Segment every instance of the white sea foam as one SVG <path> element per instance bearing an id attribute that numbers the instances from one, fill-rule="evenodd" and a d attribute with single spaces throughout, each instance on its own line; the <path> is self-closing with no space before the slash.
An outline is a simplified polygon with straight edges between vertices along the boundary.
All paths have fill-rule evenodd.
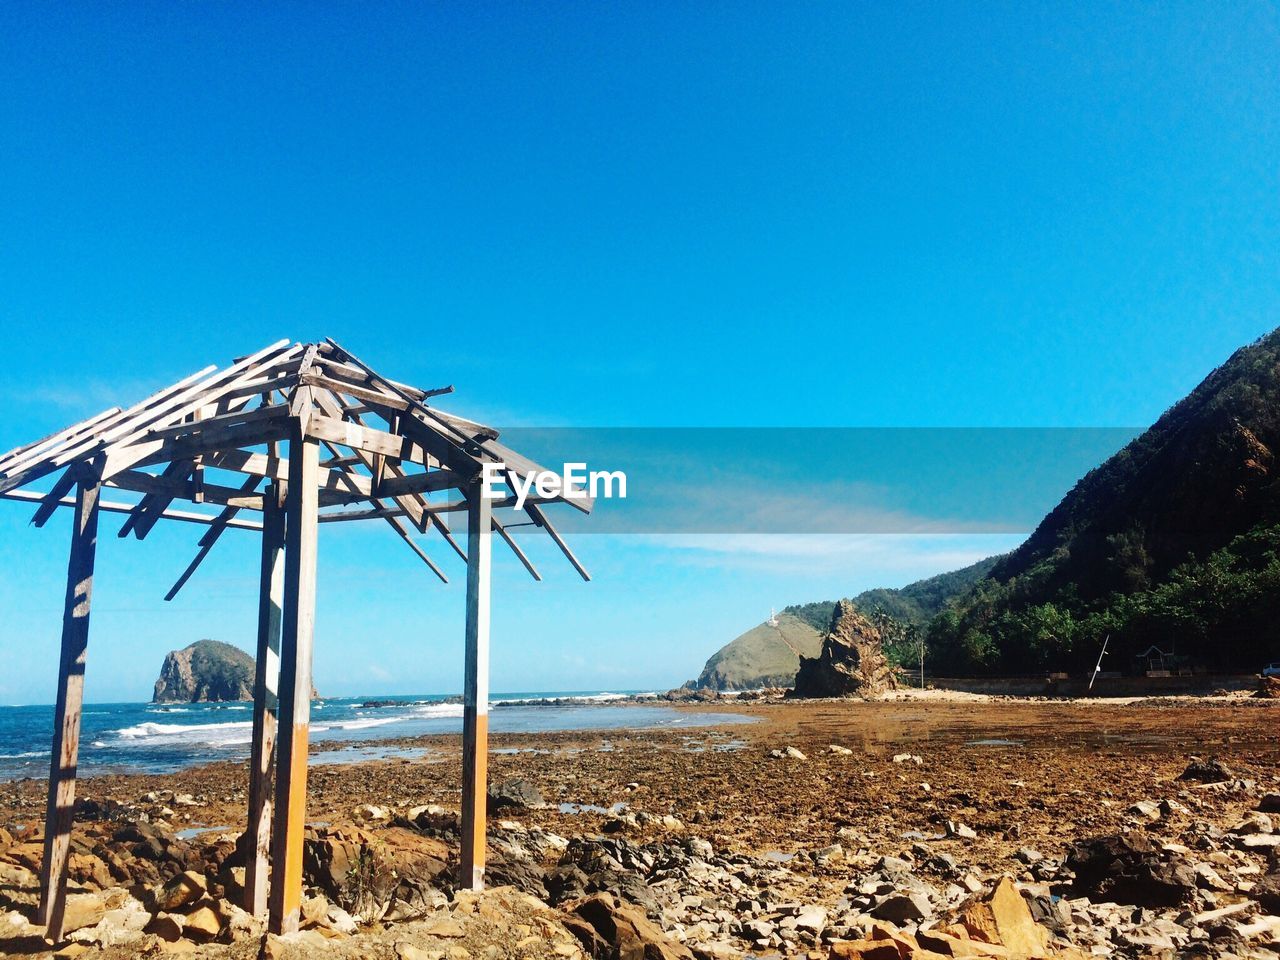
<path id="1" fill-rule="evenodd" d="M 412 716 L 414 718 L 430 717 L 430 718 L 463 717 L 464 708 L 462 704 L 440 703 L 425 703 L 415 707 Z"/>
<path id="2" fill-rule="evenodd" d="M 147 722 L 113 731 L 118 738 L 140 745 L 175 745 L 189 743 L 220 746 L 250 742 L 252 737 L 252 723 L 247 721 L 200 724 L 167 724 Z"/>
<path id="3" fill-rule="evenodd" d="M 22 759 L 39 757 L 44 756 L 48 756 L 48 753 L 44 751 L 30 751 L 13 754 L 0 754 L 0 760 L 13 759 Z"/>
<path id="4" fill-rule="evenodd" d="M 363 718 L 343 721 L 331 722 L 330 728 L 346 730 L 357 730 L 380 726 L 398 722 L 409 718 L 402 716 Z"/>

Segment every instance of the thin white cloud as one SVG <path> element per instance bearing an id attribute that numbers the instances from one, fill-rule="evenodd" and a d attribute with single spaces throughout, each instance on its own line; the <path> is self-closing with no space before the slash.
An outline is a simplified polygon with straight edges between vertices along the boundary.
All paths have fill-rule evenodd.
<path id="1" fill-rule="evenodd" d="M 832 569 L 873 570 L 890 580 L 895 574 L 917 575 L 922 568 L 940 573 L 964 567 L 986 557 L 1015 548 L 1027 534 L 743 534 L 651 535 L 642 538 L 644 543 L 674 552 L 678 562 L 700 567 L 726 567 L 793 574 L 806 571 L 829 573 Z"/>

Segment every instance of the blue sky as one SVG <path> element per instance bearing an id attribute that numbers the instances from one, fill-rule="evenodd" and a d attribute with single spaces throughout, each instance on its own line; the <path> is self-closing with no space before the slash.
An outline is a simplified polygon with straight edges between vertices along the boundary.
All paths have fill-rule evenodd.
<path id="1" fill-rule="evenodd" d="M 1144 426 L 1238 346 L 1276 326 L 1280 273 L 1279 14 L 1268 4 L 981 4 L 141 5 L 9 5 L 0 12 L 0 317 L 4 341 L 2 449 L 276 339 L 333 336 L 392 376 L 422 384 L 455 383 L 457 411 L 499 424 L 550 426 Z M 576 545 L 597 578 L 585 585 L 547 556 L 547 583 L 529 584 L 504 561 L 497 572 L 494 639 L 494 689 L 666 688 L 695 673 L 710 651 L 778 606 L 909 581 L 1017 543 L 1005 536 L 663 539 L 581 537 Z M 315 676 L 326 693 L 456 690 L 461 682 L 461 588 L 436 585 L 388 533 L 325 534 Z M 252 537 L 223 545 L 173 605 L 159 599 L 189 558 L 198 530 L 161 529 L 144 543 L 116 540 L 106 521 L 87 684 L 90 700 L 144 698 L 165 651 L 205 635 L 248 645 L 255 602 Z M 51 696 L 65 556 L 65 518 L 39 532 L 26 526 L 27 508 L 0 505 L 0 664 L 0 701 L 42 702 Z"/>

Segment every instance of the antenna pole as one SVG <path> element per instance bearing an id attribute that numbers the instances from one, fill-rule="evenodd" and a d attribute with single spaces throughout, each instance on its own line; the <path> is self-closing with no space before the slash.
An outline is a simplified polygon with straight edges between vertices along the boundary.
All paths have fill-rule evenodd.
<path id="1" fill-rule="evenodd" d="M 1090 679 L 1088 690 L 1091 691 L 1093 687 L 1095 679 L 1100 671 L 1102 660 L 1106 653 L 1109 640 L 1109 633 L 1104 639 L 1104 643 L 1093 672 Z"/>

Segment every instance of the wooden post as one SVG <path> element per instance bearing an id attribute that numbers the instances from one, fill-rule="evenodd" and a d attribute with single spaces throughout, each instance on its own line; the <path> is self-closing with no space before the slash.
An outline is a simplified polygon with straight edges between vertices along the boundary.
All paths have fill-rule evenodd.
<path id="1" fill-rule="evenodd" d="M 247 858 L 243 908 L 255 916 L 266 916 L 268 903 L 268 860 L 270 848 L 272 808 L 270 794 L 277 728 L 279 662 L 284 586 L 284 555 L 285 515 L 282 502 L 282 484 L 271 484 L 264 497 L 263 534 L 261 548 L 260 588 L 254 696 L 254 706 L 246 848 Z"/>
<path id="2" fill-rule="evenodd" d="M 460 888 L 483 890 L 486 837 L 490 604 L 492 503 L 482 495 L 482 484 L 478 480 L 468 486 L 468 545 L 463 751 L 463 787 Z"/>
<path id="3" fill-rule="evenodd" d="M 68 569 L 48 792 L 41 880 L 41 897 L 36 924 L 46 926 L 46 936 L 56 942 L 62 939 L 66 891 L 66 871 L 73 817 L 85 667 L 97 537 L 100 485 L 95 478 L 79 480 Z"/>
<path id="4" fill-rule="evenodd" d="M 311 675 L 316 579 L 318 488 L 318 443 L 304 436 L 300 423 L 295 422 L 290 436 L 288 482 L 286 499 L 284 609 L 279 682 L 279 730 L 272 839 L 272 873 L 269 903 L 269 929 L 275 933 L 289 933 L 298 930 L 302 888 Z"/>

